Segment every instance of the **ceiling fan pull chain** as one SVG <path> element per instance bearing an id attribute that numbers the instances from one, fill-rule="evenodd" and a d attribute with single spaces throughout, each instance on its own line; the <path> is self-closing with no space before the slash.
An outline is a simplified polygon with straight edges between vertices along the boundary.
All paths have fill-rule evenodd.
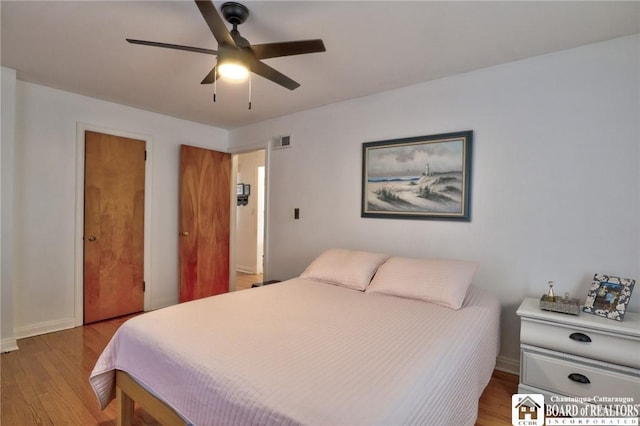
<path id="1" fill-rule="evenodd" d="M 217 76 L 218 78 L 217 71 L 217 63 L 216 66 L 214 68 L 214 89 L 213 100 L 214 104 L 216 102 L 217 84 Z"/>
<path id="2" fill-rule="evenodd" d="M 251 100 L 252 92 L 252 81 L 251 74 L 249 74 L 249 98 L 248 109 L 251 110 L 252 106 Z"/>

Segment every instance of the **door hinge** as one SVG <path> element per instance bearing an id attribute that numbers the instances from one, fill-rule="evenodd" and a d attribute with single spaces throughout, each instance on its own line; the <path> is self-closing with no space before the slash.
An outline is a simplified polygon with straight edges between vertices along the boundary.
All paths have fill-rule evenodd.
<path id="1" fill-rule="evenodd" d="M 143 292 L 147 291 L 146 290 L 146 283 L 147 282 L 143 281 Z"/>
<path id="2" fill-rule="evenodd" d="M 146 162 L 147 158 L 147 152 L 145 149 L 144 154 L 144 159 Z"/>

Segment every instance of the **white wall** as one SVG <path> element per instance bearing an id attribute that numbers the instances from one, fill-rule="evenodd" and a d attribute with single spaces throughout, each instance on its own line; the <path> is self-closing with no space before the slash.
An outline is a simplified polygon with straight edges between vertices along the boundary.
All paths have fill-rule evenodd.
<path id="1" fill-rule="evenodd" d="M 556 294 L 569 293 L 584 300 L 593 274 L 599 272 L 640 279 L 640 260 L 639 93 L 639 36 L 636 35 L 459 75 L 299 113 L 230 131 L 230 148 L 235 150 L 254 145 L 276 135 L 291 134 L 292 148 L 269 153 L 267 279 L 286 279 L 300 274 L 308 263 L 326 248 L 340 246 L 417 257 L 438 257 L 476 260 L 481 265 L 474 284 L 497 293 L 503 305 L 501 363 L 504 369 L 518 367 L 519 322 L 514 312 L 524 296 L 541 296 L 548 280 L 556 281 Z M 441 133 L 466 130 L 474 130 L 471 223 L 360 218 L 362 142 Z M 636 290 L 629 308 L 640 311 L 640 290 Z M 293 220 L 293 208 L 301 208 L 301 220 Z"/>
<path id="2" fill-rule="evenodd" d="M 17 349 L 16 341 L 14 336 L 13 305 L 13 287 L 14 241 L 13 225 L 14 195 L 13 180 L 14 172 L 15 127 L 16 83 L 16 71 L 2 66 L 0 73 L 2 83 L 0 92 L 1 98 L 0 104 L 1 116 L 0 122 L 1 132 L 1 210 L 1 222 L 0 301 L 0 352 L 4 352 Z"/>
<path id="3" fill-rule="evenodd" d="M 76 127 L 78 122 L 104 129 L 149 136 L 152 140 L 151 161 L 152 168 L 151 271 L 145 278 L 149 294 L 146 309 L 152 309 L 176 303 L 178 299 L 178 213 L 179 145 L 186 144 L 227 151 L 228 131 L 119 105 L 24 82 L 18 80 L 16 90 L 15 204 L 14 231 L 16 241 L 14 271 L 14 326 L 18 337 L 69 327 L 74 325 L 75 232 L 76 188 Z"/>
<path id="4" fill-rule="evenodd" d="M 236 213 L 237 234 L 236 235 L 237 250 L 236 263 L 236 269 L 240 271 L 254 274 L 261 273 L 263 267 L 259 264 L 258 253 L 258 182 L 257 167 L 265 165 L 265 154 L 264 150 L 238 154 L 237 182 L 251 185 L 251 193 L 246 206 L 237 206 Z"/>

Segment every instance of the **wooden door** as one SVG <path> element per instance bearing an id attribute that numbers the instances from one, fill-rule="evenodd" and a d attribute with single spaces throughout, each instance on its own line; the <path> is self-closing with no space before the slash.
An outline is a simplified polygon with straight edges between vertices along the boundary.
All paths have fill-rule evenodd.
<path id="1" fill-rule="evenodd" d="M 179 301 L 183 302 L 227 292 L 229 288 L 229 261 L 231 170 L 231 155 L 211 150 L 181 145 L 179 244 L 180 284 Z"/>
<path id="2" fill-rule="evenodd" d="M 84 242 L 84 322 L 89 323 L 105 319 L 142 311 L 144 307 L 144 227 L 145 145 L 144 141 L 87 131 L 85 135 Z"/>

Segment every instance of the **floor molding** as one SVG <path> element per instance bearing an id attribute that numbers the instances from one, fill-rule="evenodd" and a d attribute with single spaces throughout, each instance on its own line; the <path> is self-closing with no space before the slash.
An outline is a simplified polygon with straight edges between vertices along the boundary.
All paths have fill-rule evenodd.
<path id="1" fill-rule="evenodd" d="M 506 372 L 512 374 L 519 375 L 520 364 L 519 360 L 498 356 L 496 360 L 496 364 L 495 369 L 501 371 Z"/>
<path id="2" fill-rule="evenodd" d="M 0 352 L 5 353 L 17 350 L 19 349 L 17 344 L 17 340 L 14 338 L 6 338 L 1 340 L 0 341 Z"/>
<path id="3" fill-rule="evenodd" d="M 14 329 L 16 339 L 20 339 L 68 329 L 75 327 L 75 318 L 67 318 L 65 319 L 55 320 L 18 327 Z"/>

